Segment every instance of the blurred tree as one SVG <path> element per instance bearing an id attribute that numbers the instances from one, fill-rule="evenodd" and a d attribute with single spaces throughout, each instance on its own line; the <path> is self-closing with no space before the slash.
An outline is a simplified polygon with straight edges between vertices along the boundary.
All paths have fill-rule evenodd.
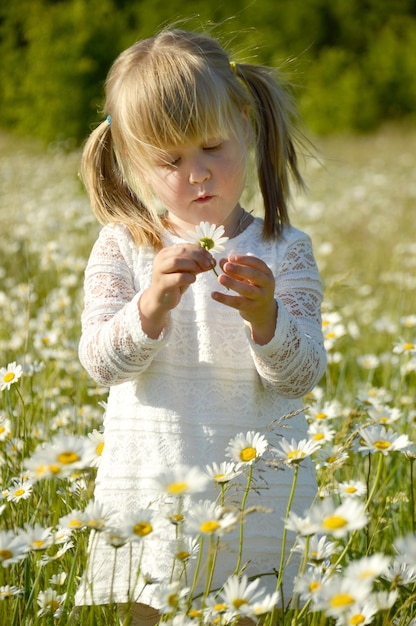
<path id="1" fill-rule="evenodd" d="M 173 24 L 190 29 L 207 30 L 220 39 L 235 59 L 282 66 L 289 80 L 297 85 L 297 96 L 302 114 L 310 128 L 321 133 L 344 129 L 366 130 L 391 117 L 414 116 L 416 109 L 416 88 L 414 79 L 416 66 L 416 0 L 264 0 L 195 0 L 191 3 L 183 0 L 137 0 L 133 3 L 128 0 L 20 0 L 0 3 L 0 88 L 2 95 L 1 127 L 53 141 L 72 139 L 78 143 L 102 117 L 103 82 L 110 65 L 120 51 L 138 39 L 152 35 L 163 26 Z"/>

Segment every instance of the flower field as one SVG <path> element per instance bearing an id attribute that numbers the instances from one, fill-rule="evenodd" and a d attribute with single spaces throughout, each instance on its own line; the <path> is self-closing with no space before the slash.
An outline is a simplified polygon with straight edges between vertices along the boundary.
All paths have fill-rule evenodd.
<path id="1" fill-rule="evenodd" d="M 319 160 L 307 158 L 304 166 L 309 192 L 296 199 L 291 221 L 311 235 L 325 290 L 323 324 L 329 364 L 321 384 L 305 399 L 308 439 L 293 441 L 288 418 L 281 438 L 271 427 L 269 438 L 255 432 L 235 433 L 220 467 L 176 468 L 175 474 L 156 477 L 162 494 L 174 496 L 180 512 L 183 495 L 201 490 L 209 481 L 216 483 L 218 498 L 179 513 L 156 519 L 146 510 L 120 523 L 93 501 L 94 478 L 103 448 L 102 425 L 107 390 L 91 381 L 78 362 L 83 273 L 90 248 L 99 230 L 77 177 L 79 152 L 66 152 L 56 145 L 43 152 L 35 144 L 0 137 L 0 624 L 33 626 L 72 624 L 106 626 L 130 622 L 129 607 L 121 619 L 116 605 L 74 608 L 74 596 L 87 562 L 87 545 L 92 533 L 104 533 L 113 548 L 133 542 L 145 545 L 148 536 L 174 526 L 172 578 L 161 591 L 162 623 L 174 626 L 237 624 L 242 616 L 260 624 L 331 626 L 375 624 L 381 626 L 416 624 L 416 514 L 415 510 L 416 354 L 416 245 L 414 219 L 416 196 L 416 129 L 390 127 L 370 136 L 319 139 Z M 261 579 L 247 580 L 241 559 L 236 564 L 235 576 L 225 581 L 222 590 L 211 589 L 212 576 L 206 575 L 203 595 L 196 599 L 194 592 L 198 571 L 214 571 L 216 553 L 230 528 L 239 527 L 244 542 L 245 498 L 264 462 L 292 474 L 294 490 L 304 462 L 311 459 L 316 468 L 319 486 L 313 506 L 300 517 L 288 509 L 283 534 L 301 557 L 293 598 L 280 598 L 281 575 L 291 557 L 288 550 L 276 567 L 276 594 L 268 595 L 262 592 Z M 243 485 L 239 508 L 227 506 L 236 481 Z M 184 584 L 184 572 L 192 559 L 196 574 Z M 151 572 L 139 572 L 143 585 L 152 584 Z"/>

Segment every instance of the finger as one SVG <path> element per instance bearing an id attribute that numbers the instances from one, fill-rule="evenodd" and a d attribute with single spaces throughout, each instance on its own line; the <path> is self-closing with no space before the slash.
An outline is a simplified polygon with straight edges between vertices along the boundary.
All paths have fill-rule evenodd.
<path id="1" fill-rule="evenodd" d="M 273 276 L 269 268 L 262 262 L 259 259 L 260 263 L 256 264 L 248 264 L 237 262 L 233 262 L 227 261 L 223 264 L 222 269 L 225 274 L 230 277 L 240 281 L 245 282 L 261 287 L 266 287 L 274 283 Z"/>

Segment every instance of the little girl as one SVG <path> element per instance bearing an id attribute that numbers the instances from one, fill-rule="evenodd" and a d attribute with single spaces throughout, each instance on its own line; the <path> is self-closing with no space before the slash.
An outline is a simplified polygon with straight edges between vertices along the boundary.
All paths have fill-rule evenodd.
<path id="1" fill-rule="evenodd" d="M 286 422 L 283 433 L 300 440 L 306 431 L 301 398 L 319 382 L 326 364 L 320 317 L 322 291 L 309 237 L 289 224 L 288 209 L 290 178 L 300 184 L 288 97 L 270 69 L 258 65 L 231 62 L 226 52 L 211 38 L 181 30 L 165 30 L 156 36 L 133 45 L 116 59 L 107 77 L 105 109 L 109 117 L 93 131 L 84 149 L 81 174 L 98 220 L 105 224 L 91 254 L 85 274 L 85 308 L 82 316 L 81 361 L 95 381 L 110 388 L 105 419 L 105 446 L 96 481 L 95 498 L 123 518 L 158 501 L 153 480 L 161 471 L 223 462 L 229 441 L 240 432 L 265 433 L 271 423 L 292 412 L 298 414 Z M 158 587 L 170 579 L 172 564 L 169 535 L 147 541 L 143 553 L 140 546 L 113 548 L 97 534 L 91 543 L 89 564 L 77 598 L 78 604 L 137 603 L 137 624 L 157 622 Z M 262 575 L 261 583 L 275 591 L 283 524 L 293 473 L 265 468 L 261 482 L 250 496 L 250 503 L 270 507 L 273 513 L 248 516 L 244 528 L 246 576 Z M 239 533 L 235 539 L 227 535 L 217 561 L 219 587 L 235 569 Z M 292 510 L 304 512 L 317 490 L 312 468 L 305 467 L 301 473 Z M 240 203 L 249 167 L 256 169 L 261 194 L 249 213 Z M 142 571 L 158 582 L 135 588 L 139 559 Z M 224 229 L 200 231 L 206 245 L 199 245 L 194 233 L 202 221 Z M 211 255 L 219 233 L 227 238 L 221 258 Z M 250 165 L 249 152 L 254 147 L 255 165 Z"/>

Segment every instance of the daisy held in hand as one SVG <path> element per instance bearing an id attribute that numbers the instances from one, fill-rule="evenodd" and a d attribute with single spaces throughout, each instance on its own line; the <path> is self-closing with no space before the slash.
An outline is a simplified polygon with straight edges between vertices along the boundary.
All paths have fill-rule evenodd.
<path id="1" fill-rule="evenodd" d="M 191 241 L 196 243 L 203 248 L 211 253 L 222 252 L 224 249 L 223 243 L 227 242 L 229 238 L 223 236 L 225 231 L 224 226 L 217 227 L 215 224 L 212 225 L 207 222 L 201 222 L 195 229 L 195 231 L 188 231 L 191 238 Z M 217 277 L 219 276 L 213 264 L 212 269 Z"/>

